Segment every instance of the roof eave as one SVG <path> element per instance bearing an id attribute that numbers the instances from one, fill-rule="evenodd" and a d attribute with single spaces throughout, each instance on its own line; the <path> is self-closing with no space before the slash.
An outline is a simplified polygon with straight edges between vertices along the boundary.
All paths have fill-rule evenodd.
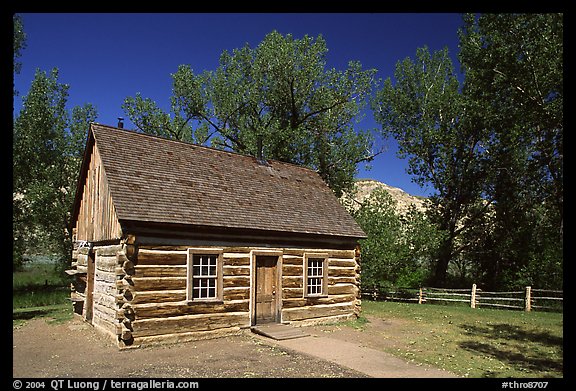
<path id="1" fill-rule="evenodd" d="M 322 242 L 357 243 L 358 241 L 367 237 L 366 235 L 352 234 L 347 235 L 313 232 L 302 232 L 278 231 L 263 229 L 239 227 L 211 226 L 165 222 L 146 221 L 123 219 L 119 219 L 123 232 L 139 235 L 166 237 L 196 238 L 203 237 L 210 237 L 224 239 L 238 238 L 249 239 L 264 239 L 268 242 L 294 242 L 301 241 L 310 242 L 317 241 Z"/>

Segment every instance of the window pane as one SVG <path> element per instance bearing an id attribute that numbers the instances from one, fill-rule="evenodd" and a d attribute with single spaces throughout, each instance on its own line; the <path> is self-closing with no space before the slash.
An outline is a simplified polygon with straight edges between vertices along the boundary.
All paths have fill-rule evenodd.
<path id="1" fill-rule="evenodd" d="M 217 297 L 216 283 L 217 273 L 217 266 L 218 254 L 194 254 L 192 260 L 192 299 L 213 299 Z"/>

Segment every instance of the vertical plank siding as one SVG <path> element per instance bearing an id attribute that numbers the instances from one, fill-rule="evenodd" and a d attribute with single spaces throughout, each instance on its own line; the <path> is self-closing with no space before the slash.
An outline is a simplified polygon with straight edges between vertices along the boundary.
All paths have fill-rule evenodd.
<path id="1" fill-rule="evenodd" d="M 96 241 L 112 239 L 119 239 L 122 235 L 121 227 L 118 221 L 114 205 L 111 198 L 107 182 L 98 151 L 98 148 L 94 145 L 90 159 L 89 165 L 84 183 L 77 221 L 76 222 L 76 240 L 81 241 Z"/>

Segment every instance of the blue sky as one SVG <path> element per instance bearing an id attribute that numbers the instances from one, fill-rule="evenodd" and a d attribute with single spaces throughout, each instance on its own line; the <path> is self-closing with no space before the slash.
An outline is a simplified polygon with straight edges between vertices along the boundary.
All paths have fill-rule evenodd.
<path id="1" fill-rule="evenodd" d="M 69 107 L 86 103 L 94 104 L 99 112 L 98 123 L 116 125 L 118 116 L 127 117 L 121 108 L 123 100 L 138 93 L 155 100 L 161 107 L 168 108 L 171 91 L 171 75 L 180 64 L 189 64 L 196 73 L 216 69 L 221 51 L 242 47 L 247 43 L 252 47 L 256 47 L 269 32 L 276 30 L 283 34 L 291 34 L 298 39 L 306 35 L 315 37 L 322 33 L 328 48 L 327 67 L 343 70 L 349 61 L 358 60 L 365 69 L 376 68 L 378 78 L 392 77 L 397 62 L 407 57 L 414 57 L 417 48 L 426 45 L 433 51 L 447 46 L 457 70 L 458 37 L 457 30 L 461 24 L 461 15 L 456 13 L 273 13 L 269 14 L 257 13 L 178 14 L 160 13 L 120 14 L 24 13 L 22 16 L 28 43 L 21 56 L 22 72 L 14 77 L 15 87 L 20 93 L 13 103 L 16 114 L 21 106 L 21 100 L 28 90 L 37 68 L 48 71 L 56 66 L 59 70 L 59 81 L 70 85 Z M 377 145 L 384 145 L 387 150 L 374 159 L 368 172 L 361 165 L 358 177 L 376 179 L 416 195 L 430 195 L 432 188 L 420 189 L 406 173 L 407 162 L 397 158 L 394 140 L 380 140 Z M 368 111 L 366 117 L 357 127 L 363 129 L 378 127 Z M 130 121 L 125 120 L 125 128 L 134 128 Z"/>

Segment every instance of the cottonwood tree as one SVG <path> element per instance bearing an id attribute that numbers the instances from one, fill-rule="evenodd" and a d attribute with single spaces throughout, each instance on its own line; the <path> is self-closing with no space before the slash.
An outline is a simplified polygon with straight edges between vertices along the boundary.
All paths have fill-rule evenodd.
<path id="1" fill-rule="evenodd" d="M 466 249 L 466 244 L 458 240 L 462 232 L 472 227 L 477 217 L 482 215 L 489 202 L 480 203 L 486 176 L 486 161 L 482 144 L 485 135 L 482 129 L 474 125 L 468 104 L 460 93 L 460 85 L 447 49 L 432 53 L 425 47 L 417 50 L 415 59 L 407 58 L 397 64 L 394 85 L 389 77 L 376 95 L 372 105 L 376 121 L 382 125 L 382 131 L 385 136 L 392 137 L 397 141 L 399 157 L 409 159 L 408 172 L 419 185 L 431 184 L 437 192 L 430 198 L 433 205 L 430 209 L 430 217 L 445 234 L 438 250 L 432 281 L 433 285 L 442 286 L 446 283 L 447 272 L 450 261 Z"/>
<path id="2" fill-rule="evenodd" d="M 407 287 L 421 286 L 428 279 L 430 272 L 430 267 L 439 245 L 442 241 L 442 234 L 423 212 L 412 206 L 404 213 L 399 213 L 396 206 L 396 202 L 385 189 L 376 189 L 360 206 L 348 208 L 351 213 L 368 237 L 360 241 L 362 249 L 362 288 L 367 291 L 375 288 L 384 291 L 392 286 Z"/>
<path id="3" fill-rule="evenodd" d="M 71 115 L 66 108 L 69 86 L 58 81 L 58 71 L 55 67 L 49 74 L 43 71 L 37 70 L 29 91 L 23 98 L 23 107 L 14 122 L 13 133 L 13 218 L 14 266 L 21 265 L 25 251 L 43 251 L 57 254 L 63 262 L 70 257 L 70 236 L 67 228 L 77 180 L 80 163 L 88 128 L 88 123 L 95 120 L 97 115 L 94 107 L 89 104 L 72 108 Z"/>
<path id="4" fill-rule="evenodd" d="M 372 103 L 376 120 L 380 123 L 384 134 L 395 138 L 399 145 L 399 155 L 409 159 L 409 172 L 418 184 L 431 184 L 437 192 L 431 198 L 435 206 L 430 217 L 446 235 L 437 257 L 433 284 L 445 285 L 448 267 L 453 259 L 471 260 L 477 263 L 481 282 L 492 288 L 506 287 L 537 282 L 542 286 L 561 285 L 562 267 L 563 205 L 563 77 L 562 14 L 483 14 L 482 16 L 466 15 L 460 35 L 460 58 L 464 80 L 463 86 L 459 84 L 446 50 L 430 54 L 426 48 L 418 49 L 414 60 L 408 58 L 397 65 L 394 85 L 389 78 Z"/>
<path id="5" fill-rule="evenodd" d="M 258 155 L 258 138 L 262 140 L 263 149 L 267 158 L 303 165 L 316 169 L 337 195 L 352 187 L 358 163 L 371 161 L 380 151 L 373 151 L 373 132 L 355 128 L 367 99 L 376 84 L 375 69 L 363 70 L 359 62 L 351 61 L 345 70 L 327 69 L 326 57 L 327 47 L 323 37 L 295 39 L 289 34 L 284 36 L 275 31 L 266 36 L 258 46 L 253 48 L 248 45 L 230 52 L 223 51 L 216 70 L 195 74 L 189 65 L 180 65 L 172 77 L 172 94 L 169 113 L 162 111 L 154 101 L 139 94 L 126 98 L 123 107 L 130 120 L 143 132 L 198 143 L 209 143 L 216 147 L 254 156 Z"/>
<path id="6" fill-rule="evenodd" d="M 13 74 L 20 74 L 21 70 L 22 64 L 18 59 L 22 56 L 22 50 L 26 47 L 26 43 L 27 37 L 24 29 L 22 17 L 19 15 L 14 15 L 13 18 Z M 18 93 L 14 87 L 13 94 L 15 97 Z"/>
<path id="7" fill-rule="evenodd" d="M 476 257 L 487 274 L 487 284 L 491 286 L 538 283 L 538 286 L 561 285 L 562 275 L 563 200 L 563 14 L 499 14 L 465 15 L 463 28 L 459 31 L 461 52 L 459 56 L 465 76 L 464 92 L 469 100 L 474 102 L 479 124 L 491 134 L 485 145 L 491 163 L 489 192 L 494 201 L 494 209 L 489 220 L 492 229 L 486 231 L 477 247 Z"/>

